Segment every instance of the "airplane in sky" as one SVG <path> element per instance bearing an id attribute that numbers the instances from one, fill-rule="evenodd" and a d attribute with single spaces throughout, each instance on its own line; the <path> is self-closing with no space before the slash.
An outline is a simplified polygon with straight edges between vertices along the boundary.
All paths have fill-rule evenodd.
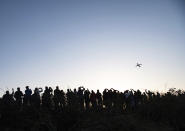
<path id="1" fill-rule="evenodd" d="M 137 62 L 136 67 L 140 67 L 139 68 L 143 65 L 140 63 L 138 63 Z"/>

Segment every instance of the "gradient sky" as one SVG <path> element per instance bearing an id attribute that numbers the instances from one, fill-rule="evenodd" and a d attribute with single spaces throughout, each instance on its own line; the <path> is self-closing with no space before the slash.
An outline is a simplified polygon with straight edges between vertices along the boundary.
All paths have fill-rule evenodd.
<path id="1" fill-rule="evenodd" d="M 68 0 L 62 1 L 30 0 L 0 0 L 0 82 L 1 94 L 7 88 L 11 89 L 20 86 L 22 91 L 27 84 L 32 88 L 39 86 L 43 87 L 47 85 L 53 87 L 57 85 L 64 89 L 77 87 L 82 85 L 90 89 L 100 89 L 101 91 L 105 88 L 114 88 L 122 91 L 126 89 L 147 89 L 164 91 L 172 87 L 185 89 L 185 2 L 182 0 Z M 139 69 L 135 67 L 136 62 L 141 62 L 144 66 Z"/>

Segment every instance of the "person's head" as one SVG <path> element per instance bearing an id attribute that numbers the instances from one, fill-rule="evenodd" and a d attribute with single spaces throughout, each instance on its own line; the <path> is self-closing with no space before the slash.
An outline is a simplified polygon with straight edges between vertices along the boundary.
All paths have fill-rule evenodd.
<path id="1" fill-rule="evenodd" d="M 38 93 L 38 88 L 35 88 L 34 93 Z"/>
<path id="2" fill-rule="evenodd" d="M 52 91 L 52 87 L 49 87 L 49 90 Z"/>
<path id="3" fill-rule="evenodd" d="M 18 86 L 17 91 L 20 91 L 20 87 L 19 88 Z"/>
<path id="4" fill-rule="evenodd" d="M 9 94 L 9 91 L 6 91 L 6 94 Z"/>
<path id="5" fill-rule="evenodd" d="M 26 86 L 26 89 L 29 89 L 29 86 Z"/>
<path id="6" fill-rule="evenodd" d="M 59 90 L 59 86 L 56 86 L 56 89 Z"/>
<path id="7" fill-rule="evenodd" d="M 38 91 L 38 88 L 35 88 L 35 91 Z"/>

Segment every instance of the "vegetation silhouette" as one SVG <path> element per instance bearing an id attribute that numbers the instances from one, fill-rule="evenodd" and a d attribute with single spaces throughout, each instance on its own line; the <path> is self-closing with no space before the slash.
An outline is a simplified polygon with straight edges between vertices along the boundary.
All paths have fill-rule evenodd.
<path id="1" fill-rule="evenodd" d="M 91 131 L 97 130 L 104 131 L 115 131 L 120 130 L 129 131 L 160 130 L 185 131 L 185 92 L 174 88 L 169 89 L 167 93 L 152 92 L 146 89 L 143 93 L 139 90 L 128 90 L 121 92 L 112 88 L 110 89 L 106 89 L 101 93 L 99 90 L 95 91 L 90 91 L 82 86 L 75 90 L 68 89 L 66 93 L 57 86 L 55 90 L 46 86 L 44 91 L 40 88 L 35 88 L 33 92 L 27 85 L 24 95 L 18 86 L 16 93 L 12 90 L 11 94 L 8 90 L 0 100 L 0 130 L 3 131 L 82 131 L 80 130 Z"/>

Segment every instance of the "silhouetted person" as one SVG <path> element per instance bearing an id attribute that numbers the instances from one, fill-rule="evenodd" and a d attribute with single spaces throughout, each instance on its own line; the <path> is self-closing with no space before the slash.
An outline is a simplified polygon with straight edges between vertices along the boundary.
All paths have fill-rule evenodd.
<path id="1" fill-rule="evenodd" d="M 135 106 L 138 107 L 139 105 L 140 103 L 141 105 L 142 97 L 141 92 L 142 91 L 138 90 L 134 93 L 135 102 Z"/>
<path id="2" fill-rule="evenodd" d="M 96 95 L 97 101 L 97 105 L 100 107 L 102 107 L 102 95 L 99 91 L 98 89 Z"/>
<path id="3" fill-rule="evenodd" d="M 24 96 L 24 100 L 23 98 L 24 102 L 23 100 L 24 105 L 29 105 L 30 103 L 32 92 L 31 88 L 30 90 L 28 85 L 27 87 L 26 85 L 25 95 Z"/>
<path id="4" fill-rule="evenodd" d="M 23 95 L 22 90 L 21 92 L 19 87 L 18 86 L 16 93 L 15 91 L 14 98 L 16 99 L 16 103 L 19 107 L 20 106 L 22 105 L 22 101 Z"/>
<path id="5" fill-rule="evenodd" d="M 60 99 L 59 97 L 60 101 L 59 99 L 60 103 L 60 107 L 63 108 L 66 106 L 66 102 L 65 93 L 62 89 L 60 92 Z"/>
<path id="6" fill-rule="evenodd" d="M 96 96 L 95 92 L 92 90 L 90 96 L 90 102 L 91 100 L 92 108 L 95 109 L 97 107 Z"/>
<path id="7" fill-rule="evenodd" d="M 135 102 L 135 98 L 133 93 L 132 91 L 129 97 L 130 101 L 130 107 L 131 111 L 134 111 L 135 109 L 135 105 L 136 107 Z"/>
<path id="8" fill-rule="evenodd" d="M 107 99 L 108 103 L 107 101 L 107 106 L 108 110 L 110 110 L 113 104 L 113 94 L 112 90 L 108 90 L 107 95 Z"/>
<path id="9" fill-rule="evenodd" d="M 69 89 L 67 89 L 67 94 L 66 92 L 67 100 L 67 106 L 71 107 L 72 103 L 72 91 Z"/>
<path id="10" fill-rule="evenodd" d="M 108 101 L 109 103 L 108 98 L 109 100 L 108 96 L 109 98 L 108 93 L 108 89 L 104 89 L 103 94 L 103 103 L 105 106 L 106 109 L 108 106 Z"/>
<path id="11" fill-rule="evenodd" d="M 146 92 L 145 91 L 142 95 L 142 99 L 141 103 L 144 104 L 146 104 L 148 100 Z"/>
<path id="12" fill-rule="evenodd" d="M 112 94 L 112 107 L 116 110 L 118 110 L 120 103 L 121 102 L 119 98 L 120 96 L 119 95 L 119 91 L 113 89 Z"/>
<path id="13" fill-rule="evenodd" d="M 70 95 L 71 99 L 71 107 L 76 110 L 76 109 L 80 109 L 80 104 L 79 100 L 80 102 L 79 98 L 78 93 L 76 89 L 76 88 L 72 91 L 71 89 L 70 91 L 71 97 Z"/>
<path id="14" fill-rule="evenodd" d="M 126 90 L 124 93 L 125 97 L 126 109 L 126 111 L 130 109 L 130 94 L 131 94 L 129 90 Z"/>
<path id="15" fill-rule="evenodd" d="M 51 99 L 52 91 L 53 91 L 51 87 L 48 88 L 46 85 L 42 98 L 42 103 L 44 107 L 49 108 L 51 107 Z"/>
<path id="16" fill-rule="evenodd" d="M 78 94 L 78 99 L 80 107 L 80 109 L 84 109 L 84 94 L 83 93 L 85 89 L 84 87 L 79 87 L 78 89 L 77 96 Z"/>
<path id="17" fill-rule="evenodd" d="M 119 111 L 123 111 L 125 108 L 125 96 L 123 92 L 122 91 L 119 95 Z"/>
<path id="18" fill-rule="evenodd" d="M 14 104 L 13 94 L 10 94 L 9 91 L 6 91 L 6 94 L 3 95 L 2 100 L 3 104 L 6 106 L 10 106 Z"/>
<path id="19" fill-rule="evenodd" d="M 55 109 L 59 109 L 59 105 L 61 100 L 62 95 L 61 97 L 61 91 L 60 91 L 58 86 L 56 86 L 56 89 L 54 91 L 54 95 L 53 99 L 55 107 Z"/>
<path id="20" fill-rule="evenodd" d="M 90 105 L 90 91 L 88 89 L 84 91 L 84 95 L 85 105 L 86 110 L 88 110 Z"/>
<path id="21" fill-rule="evenodd" d="M 40 106 L 41 101 L 40 98 L 40 92 L 42 92 L 42 89 L 40 88 L 35 88 L 33 95 L 31 97 L 31 105 L 37 108 L 41 107 Z M 39 91 L 39 89 L 40 89 L 40 90 Z"/>

